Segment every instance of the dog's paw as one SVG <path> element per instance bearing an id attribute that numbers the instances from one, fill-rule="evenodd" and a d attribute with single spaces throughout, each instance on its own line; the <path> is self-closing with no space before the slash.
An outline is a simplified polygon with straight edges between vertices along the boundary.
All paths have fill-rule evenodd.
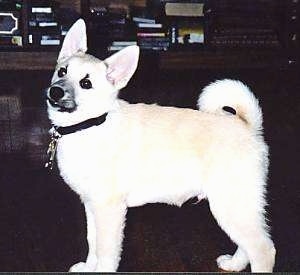
<path id="1" fill-rule="evenodd" d="M 80 262 L 70 267 L 69 272 L 91 272 L 95 271 L 97 264 L 97 259 L 96 255 L 89 255 L 86 262 Z"/>
<path id="2" fill-rule="evenodd" d="M 73 265 L 69 270 L 69 272 L 93 272 L 95 269 L 95 267 L 93 267 L 84 262 L 80 262 L 78 263 Z"/>
<path id="3" fill-rule="evenodd" d="M 217 258 L 217 264 L 220 269 L 227 271 L 234 271 L 238 272 L 244 270 L 247 265 L 248 264 L 244 262 L 246 261 L 240 261 L 236 258 L 230 255 L 222 255 Z"/>

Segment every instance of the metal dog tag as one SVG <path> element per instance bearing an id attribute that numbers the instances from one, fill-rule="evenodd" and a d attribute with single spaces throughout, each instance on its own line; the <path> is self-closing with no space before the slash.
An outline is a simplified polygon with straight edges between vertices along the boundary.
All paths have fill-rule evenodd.
<path id="1" fill-rule="evenodd" d="M 57 152 L 58 141 L 61 136 L 55 131 L 55 128 L 52 132 L 51 140 L 48 147 L 47 153 L 48 157 L 48 161 L 45 164 L 45 168 L 49 168 L 47 169 L 51 170 L 53 169 L 53 163 L 54 165 L 56 150 Z"/>

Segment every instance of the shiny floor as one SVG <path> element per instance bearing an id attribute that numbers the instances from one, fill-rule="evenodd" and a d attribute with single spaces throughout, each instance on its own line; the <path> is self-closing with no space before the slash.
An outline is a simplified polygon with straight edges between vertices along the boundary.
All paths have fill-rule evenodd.
<path id="1" fill-rule="evenodd" d="M 43 168 L 50 124 L 47 118 L 42 89 L 47 86 L 51 72 L 0 72 L 0 243 L 0 271 L 66 271 L 73 263 L 84 260 L 87 252 L 87 245 L 85 239 L 85 220 L 83 208 L 77 196 L 63 182 L 55 168 L 51 174 Z M 268 193 L 267 198 L 269 203 L 268 212 L 273 237 L 277 250 L 275 271 L 300 271 L 300 160 L 299 155 L 300 83 L 295 70 L 287 71 L 245 70 L 243 71 L 207 71 L 151 73 L 140 72 L 120 96 L 132 102 L 143 102 L 194 108 L 199 91 L 212 80 L 227 77 L 240 79 L 250 86 L 260 99 L 264 114 L 265 137 L 270 147 L 270 168 Z M 188 202 L 181 208 L 158 204 L 129 209 L 127 219 L 123 251 L 119 271 L 157 271 L 178 272 L 199 271 L 219 271 L 214 260 L 221 254 L 234 252 L 235 246 L 218 226 L 210 213 L 208 203 L 204 201 L 196 205 Z"/>

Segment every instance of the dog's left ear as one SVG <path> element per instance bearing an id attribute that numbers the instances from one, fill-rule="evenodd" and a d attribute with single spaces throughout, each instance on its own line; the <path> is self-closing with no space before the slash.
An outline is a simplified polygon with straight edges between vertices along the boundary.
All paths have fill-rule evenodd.
<path id="1" fill-rule="evenodd" d="M 87 40 L 86 29 L 86 25 L 83 19 L 78 19 L 72 26 L 68 32 L 64 40 L 61 51 L 60 51 L 57 62 L 59 63 L 61 61 L 70 57 L 76 53 L 81 52 L 85 53 L 87 50 Z"/>
<path id="2" fill-rule="evenodd" d="M 109 57 L 104 61 L 107 66 L 107 79 L 113 84 L 116 89 L 121 89 L 125 87 L 137 68 L 139 56 L 139 46 L 129 46 L 124 49 L 116 53 Z"/>

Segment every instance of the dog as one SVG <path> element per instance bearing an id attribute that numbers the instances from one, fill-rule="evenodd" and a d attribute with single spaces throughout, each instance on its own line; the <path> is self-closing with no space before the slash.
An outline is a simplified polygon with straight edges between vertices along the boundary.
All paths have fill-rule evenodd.
<path id="1" fill-rule="evenodd" d="M 120 260 L 127 208 L 157 202 L 180 206 L 191 197 L 208 200 L 211 211 L 219 225 L 238 247 L 234 255 L 225 255 L 218 257 L 217 264 L 222 270 L 233 271 L 241 271 L 250 263 L 252 272 L 272 272 L 275 260 L 275 249 L 265 217 L 266 196 L 266 186 L 268 167 L 268 147 L 263 138 L 262 131 L 262 112 L 258 101 L 248 87 L 237 80 L 224 79 L 212 83 L 203 89 L 198 101 L 199 110 L 184 108 L 164 107 L 153 104 L 131 104 L 118 98 L 118 91 L 125 87 L 137 68 L 139 55 L 139 46 L 130 46 L 112 55 L 103 61 L 87 53 L 86 25 L 80 18 L 71 28 L 65 37 L 50 86 L 46 90 L 48 115 L 53 125 L 51 142 L 49 148 L 50 159 L 47 166 L 52 166 L 56 154 L 57 164 L 62 178 L 79 196 L 85 207 L 87 222 L 87 238 L 89 250 L 86 262 L 77 263 L 70 268 L 71 272 L 116 271 Z"/>

